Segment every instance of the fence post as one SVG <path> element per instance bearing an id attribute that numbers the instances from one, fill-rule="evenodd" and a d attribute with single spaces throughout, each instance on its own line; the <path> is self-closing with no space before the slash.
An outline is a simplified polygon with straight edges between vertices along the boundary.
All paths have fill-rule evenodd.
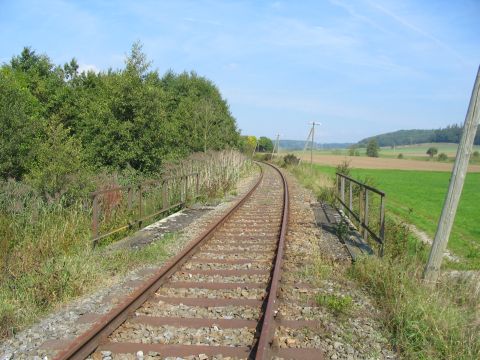
<path id="1" fill-rule="evenodd" d="M 127 204 L 127 206 L 128 210 L 131 210 L 132 206 L 132 199 L 133 201 L 132 197 L 133 195 L 132 186 L 128 186 Z"/>
<path id="2" fill-rule="evenodd" d="M 359 221 L 358 222 L 358 230 L 360 233 L 362 228 L 363 204 L 363 189 L 360 185 L 359 187 L 358 202 L 359 209 L 358 216 Z"/>
<path id="3" fill-rule="evenodd" d="M 342 209 L 345 214 L 345 208 L 343 204 L 345 203 L 345 179 L 344 177 L 340 175 L 341 183 L 341 191 Z"/>
<path id="4" fill-rule="evenodd" d="M 165 209 L 168 207 L 168 200 L 167 185 L 168 187 L 167 181 L 169 180 L 163 180 L 162 183 L 162 208 Z"/>
<path id="5" fill-rule="evenodd" d="M 380 256 L 383 257 L 384 253 L 385 237 L 384 239 L 385 229 L 384 231 L 385 225 L 385 207 L 384 196 L 381 196 L 380 213 L 380 238 L 382 242 L 380 250 Z"/>
<path id="6" fill-rule="evenodd" d="M 98 196 L 97 194 L 93 196 L 93 204 L 92 223 L 92 233 L 93 239 L 96 239 L 98 235 L 98 221 L 99 213 Z M 96 241 L 94 241 L 94 246 L 96 243 Z"/>
<path id="7" fill-rule="evenodd" d="M 349 180 L 349 210 L 352 211 L 353 211 L 352 204 L 353 191 L 352 188 L 352 181 Z"/>
<path id="8" fill-rule="evenodd" d="M 368 204 L 369 202 L 368 189 L 364 189 L 365 202 L 364 203 L 364 241 L 367 242 L 368 236 L 368 232 L 367 228 L 369 224 L 369 209 Z"/>
<path id="9" fill-rule="evenodd" d="M 198 198 L 199 194 L 199 173 L 197 173 L 196 176 L 195 193 L 196 191 L 195 195 L 195 198 Z"/>
<path id="10" fill-rule="evenodd" d="M 138 224 L 140 228 L 142 224 L 143 211 L 142 206 L 142 193 L 143 191 L 141 183 L 139 186 L 139 217 Z"/>

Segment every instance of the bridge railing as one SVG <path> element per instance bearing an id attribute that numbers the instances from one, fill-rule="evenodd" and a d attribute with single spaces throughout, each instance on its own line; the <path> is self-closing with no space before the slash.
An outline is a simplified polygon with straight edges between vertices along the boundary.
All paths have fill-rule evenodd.
<path id="1" fill-rule="evenodd" d="M 385 238 L 385 193 L 377 189 L 341 173 L 336 173 L 336 199 L 340 202 L 342 211 L 350 218 L 353 218 L 352 223 L 356 223 L 358 231 L 362 234 L 365 242 L 367 242 L 369 235 L 379 246 L 379 255 L 383 257 Z"/>
<path id="2" fill-rule="evenodd" d="M 183 207 L 189 201 L 196 199 L 199 194 L 199 173 L 191 173 L 186 175 L 167 177 L 156 180 L 146 181 L 136 185 L 112 187 L 91 193 L 92 203 L 92 240 L 95 246 L 98 241 L 117 233 L 137 226 L 141 228 L 144 221 L 176 208 Z"/>

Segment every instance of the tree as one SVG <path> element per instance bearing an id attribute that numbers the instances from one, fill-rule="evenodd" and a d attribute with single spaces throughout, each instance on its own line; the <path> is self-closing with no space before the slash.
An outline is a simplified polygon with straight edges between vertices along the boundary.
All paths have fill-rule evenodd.
<path id="1" fill-rule="evenodd" d="M 38 101 L 16 78 L 14 73 L 11 68 L 0 69 L 0 176 L 4 179 L 13 178 L 20 181 L 29 170 L 32 160 L 32 151 L 38 145 L 40 132 L 41 120 L 41 106 Z"/>
<path id="2" fill-rule="evenodd" d="M 87 172 L 83 157 L 82 147 L 78 140 L 70 136 L 68 129 L 65 129 L 62 124 L 56 121 L 52 121 L 45 129 L 45 138 L 35 150 L 34 161 L 30 172 L 27 176 L 27 181 L 40 191 L 46 200 L 50 202 L 58 201 L 66 194 L 74 198 L 85 189 L 87 182 Z"/>
<path id="3" fill-rule="evenodd" d="M 247 155 L 251 156 L 253 153 L 257 144 L 257 138 L 254 136 L 242 136 L 241 139 L 240 147 L 241 151 Z"/>
<path id="4" fill-rule="evenodd" d="M 368 157 L 378 157 L 379 155 L 379 147 L 377 142 L 376 139 L 371 139 L 368 143 L 366 151 Z"/>
<path id="5" fill-rule="evenodd" d="M 272 140 L 266 137 L 263 137 L 263 136 L 259 138 L 258 143 L 258 151 L 261 152 L 271 153 L 273 150 L 274 146 Z"/>
<path id="6" fill-rule="evenodd" d="M 438 153 L 438 149 L 435 147 L 429 147 L 426 152 L 426 154 L 427 154 L 432 158 Z"/>

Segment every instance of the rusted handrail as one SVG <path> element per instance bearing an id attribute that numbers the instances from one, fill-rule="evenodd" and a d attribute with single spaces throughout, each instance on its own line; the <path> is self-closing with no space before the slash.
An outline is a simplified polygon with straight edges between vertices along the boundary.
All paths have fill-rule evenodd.
<path id="1" fill-rule="evenodd" d="M 166 178 L 145 181 L 137 185 L 124 186 L 120 186 L 93 192 L 90 194 L 93 206 L 92 213 L 92 240 L 95 245 L 98 241 L 121 231 L 131 228 L 137 224 L 140 228 L 144 221 L 150 218 L 157 216 L 180 206 L 184 206 L 189 199 L 189 192 L 192 192 L 189 188 L 189 183 L 193 183 L 193 199 L 196 199 L 199 195 L 199 173 L 190 173 L 185 175 L 164 177 Z M 100 203 L 100 197 L 110 193 L 118 193 L 123 191 L 127 191 L 127 210 L 134 210 L 132 205 L 135 193 L 138 198 L 138 204 L 137 208 L 138 216 L 128 220 L 128 223 L 118 227 L 103 234 L 100 234 L 99 225 L 99 220 L 102 210 Z M 162 205 L 161 209 L 149 214 L 144 214 L 143 195 L 147 188 L 153 186 L 162 186 Z M 179 185 L 180 197 L 178 202 L 171 204 L 168 188 L 169 182 L 180 181 Z"/>
<path id="2" fill-rule="evenodd" d="M 340 173 L 336 173 L 337 181 L 337 191 L 335 195 L 336 199 L 340 202 L 343 212 L 347 211 L 351 215 L 358 224 L 359 231 L 363 230 L 363 237 L 366 243 L 369 234 L 380 246 L 379 256 L 383 256 L 384 252 L 385 232 L 385 199 L 386 195 L 384 192 L 365 184 L 346 175 Z M 378 234 L 373 230 L 369 224 L 369 198 L 369 192 L 372 192 L 380 196 L 378 226 Z M 354 211 L 353 198 L 354 189 L 352 188 L 356 185 L 359 189 L 358 198 L 358 214 Z M 346 182 L 348 182 L 348 206 L 346 202 Z"/>

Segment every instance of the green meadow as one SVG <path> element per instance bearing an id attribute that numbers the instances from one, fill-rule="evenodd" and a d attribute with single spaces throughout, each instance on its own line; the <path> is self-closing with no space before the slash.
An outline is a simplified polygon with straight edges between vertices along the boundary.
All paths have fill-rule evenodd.
<path id="1" fill-rule="evenodd" d="M 433 238 L 435 234 L 437 224 L 449 184 L 450 172 L 366 169 L 352 169 L 351 175 L 355 178 L 363 180 L 368 178 L 368 182 L 386 193 L 387 210 L 424 231 Z M 448 268 L 475 269 L 480 269 L 480 193 L 479 189 L 480 183 L 480 173 L 469 173 L 466 178 L 464 188 L 449 242 L 448 247 L 454 254 L 463 258 L 460 264 L 449 263 Z M 335 171 L 335 167 L 317 166 L 318 170 L 333 175 Z"/>

